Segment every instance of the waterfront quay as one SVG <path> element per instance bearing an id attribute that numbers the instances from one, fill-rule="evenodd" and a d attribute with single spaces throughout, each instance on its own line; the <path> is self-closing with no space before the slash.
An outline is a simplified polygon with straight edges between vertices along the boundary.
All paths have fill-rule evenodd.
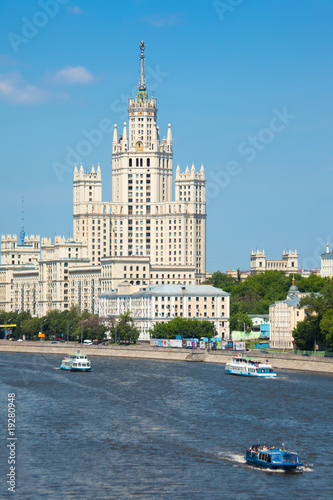
<path id="1" fill-rule="evenodd" d="M 47 341 L 33 341 L 13 342 L 4 340 L 0 340 L 0 352 L 16 352 L 48 354 L 57 354 L 61 355 L 75 352 L 79 349 L 81 352 L 90 356 L 98 356 L 160 360 L 167 361 L 176 361 L 199 362 L 220 364 L 225 365 L 232 355 L 238 354 L 238 352 L 228 351 L 173 348 L 153 347 L 148 343 L 140 343 L 133 345 L 97 345 L 87 346 L 72 342 L 64 342 L 57 344 Z M 333 358 L 328 357 L 310 356 L 306 356 L 290 353 L 264 353 L 256 351 L 251 351 L 246 354 L 251 357 L 269 359 L 272 365 L 276 369 L 296 370 L 322 373 L 333 374 Z"/>

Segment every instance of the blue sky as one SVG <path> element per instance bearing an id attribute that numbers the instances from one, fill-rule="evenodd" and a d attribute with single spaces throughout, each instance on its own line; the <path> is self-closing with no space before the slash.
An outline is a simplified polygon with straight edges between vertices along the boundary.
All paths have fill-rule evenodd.
<path id="1" fill-rule="evenodd" d="M 148 90 L 157 97 L 158 121 L 162 136 L 166 134 L 168 122 L 172 124 L 174 144 L 174 167 L 179 163 L 182 171 L 189 164 L 204 165 L 207 179 L 207 270 L 249 269 L 251 249 L 264 249 L 269 258 L 281 258 L 283 250 L 296 248 L 300 254 L 299 265 L 306 268 L 320 266 L 319 253 L 323 253 L 327 239 L 333 244 L 332 211 L 333 152 L 332 91 L 333 3 L 328 0 L 279 0 L 171 1 L 130 0 L 126 2 L 105 1 L 31 0 L 2 0 L 0 7 L 0 97 L 1 142 L 0 234 L 20 233 L 22 196 L 24 196 L 25 234 L 72 235 L 72 167 L 68 152 L 73 151 L 81 158 L 86 170 L 100 162 L 102 171 L 104 200 L 111 200 L 111 148 L 112 134 L 104 133 L 101 141 L 79 156 L 78 146 L 88 132 L 99 127 L 101 120 L 106 119 L 120 127 L 126 119 L 127 97 L 137 91 L 139 42 L 145 40 Z"/>

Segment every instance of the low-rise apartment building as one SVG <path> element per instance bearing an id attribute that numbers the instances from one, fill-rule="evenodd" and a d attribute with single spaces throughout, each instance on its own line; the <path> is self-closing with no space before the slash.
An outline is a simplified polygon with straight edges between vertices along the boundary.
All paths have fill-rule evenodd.
<path id="1" fill-rule="evenodd" d="M 307 309 L 303 307 L 300 307 L 300 300 L 307 294 L 299 292 L 294 280 L 293 278 L 293 283 L 289 290 L 286 300 L 275 302 L 269 309 L 270 335 L 270 347 L 278 349 L 294 349 L 294 341 L 292 333 L 297 324 L 305 319 L 307 313 Z"/>
<path id="2" fill-rule="evenodd" d="M 229 339 L 230 301 L 230 295 L 222 290 L 209 285 L 166 285 L 154 285 L 143 287 L 122 284 L 118 289 L 103 293 L 99 296 L 99 317 L 105 321 L 119 318 L 122 313 L 130 312 L 136 326 L 140 332 L 140 340 L 149 340 L 149 330 L 157 322 L 166 322 L 176 317 L 195 318 L 212 322 L 215 326 L 219 337 L 223 339 Z"/>

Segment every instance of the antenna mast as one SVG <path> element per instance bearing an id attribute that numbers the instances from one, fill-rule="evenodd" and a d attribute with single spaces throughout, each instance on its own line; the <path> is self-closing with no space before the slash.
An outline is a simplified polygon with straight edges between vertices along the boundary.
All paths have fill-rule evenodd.
<path id="1" fill-rule="evenodd" d="M 24 199 L 22 195 L 22 204 L 21 221 L 21 228 L 20 237 L 21 245 L 24 246 L 25 237 L 24 224 Z"/>

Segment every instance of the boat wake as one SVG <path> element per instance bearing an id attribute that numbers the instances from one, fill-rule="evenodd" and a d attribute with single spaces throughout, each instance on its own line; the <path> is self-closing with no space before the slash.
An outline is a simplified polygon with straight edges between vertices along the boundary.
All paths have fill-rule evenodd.
<path id="1" fill-rule="evenodd" d="M 280 469 L 272 469 L 260 467 L 255 466 L 251 464 L 247 464 L 252 470 L 256 470 L 260 472 L 270 473 L 279 474 L 293 474 L 291 475 L 300 474 L 306 472 L 314 472 L 312 471 L 314 470 L 309 467 L 299 467 L 298 469 L 287 471 Z"/>
<path id="2" fill-rule="evenodd" d="M 225 461 L 231 462 L 235 464 L 235 466 L 238 465 L 243 465 L 243 466 L 247 465 L 245 461 L 243 454 L 229 453 L 219 452 L 221 453 L 218 453 L 219 458 Z"/>
<path id="3" fill-rule="evenodd" d="M 303 472 L 312 472 L 315 470 L 309 466 L 304 466 L 299 469 Z"/>

